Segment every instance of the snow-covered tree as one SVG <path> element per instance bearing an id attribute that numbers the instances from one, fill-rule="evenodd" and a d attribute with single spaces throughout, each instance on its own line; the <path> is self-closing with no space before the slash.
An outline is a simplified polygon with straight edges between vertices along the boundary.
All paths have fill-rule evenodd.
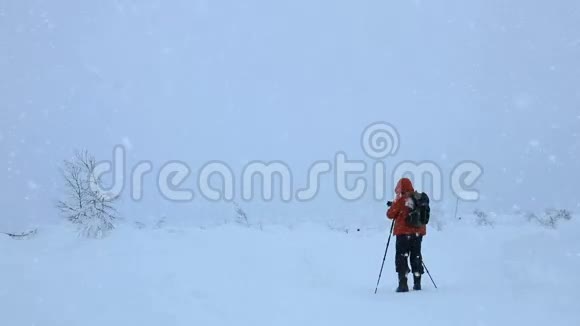
<path id="1" fill-rule="evenodd" d="M 72 160 L 64 162 L 63 174 L 66 190 L 65 198 L 59 201 L 57 206 L 64 218 L 80 227 L 81 235 L 92 238 L 100 238 L 106 235 L 110 231 L 114 229 L 114 223 L 118 218 L 116 209 L 114 205 L 120 197 L 116 195 L 114 196 L 102 192 L 103 186 L 101 178 L 97 178 L 94 173 L 96 163 L 95 158 L 86 151 L 77 152 Z"/>

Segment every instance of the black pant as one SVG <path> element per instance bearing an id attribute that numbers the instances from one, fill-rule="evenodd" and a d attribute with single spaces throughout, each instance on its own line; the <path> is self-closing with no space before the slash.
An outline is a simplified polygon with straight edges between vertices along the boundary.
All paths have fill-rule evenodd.
<path id="1" fill-rule="evenodd" d="M 410 261 L 412 273 L 414 274 L 418 273 L 423 275 L 424 271 L 422 261 L 421 247 L 423 235 L 412 235 L 398 235 L 396 241 L 396 256 L 395 258 L 396 272 L 400 274 L 407 274 L 410 270 L 408 264 L 408 256 Z"/>

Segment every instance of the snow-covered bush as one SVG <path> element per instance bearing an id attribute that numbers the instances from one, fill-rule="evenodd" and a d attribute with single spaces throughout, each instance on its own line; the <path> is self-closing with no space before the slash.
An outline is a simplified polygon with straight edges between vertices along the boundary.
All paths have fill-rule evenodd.
<path id="1" fill-rule="evenodd" d="M 479 226 L 493 226 L 494 224 L 492 220 L 487 213 L 486 213 L 479 209 L 477 209 L 472 213 L 475 215 L 476 219 L 476 224 Z"/>
<path id="2" fill-rule="evenodd" d="M 545 227 L 554 229 L 557 228 L 559 222 L 563 220 L 571 220 L 572 216 L 571 212 L 565 209 L 547 209 L 541 217 L 540 217 L 533 213 L 529 213 L 526 217 L 529 222 L 536 222 Z"/>
<path id="3" fill-rule="evenodd" d="M 66 191 L 64 199 L 58 202 L 57 207 L 60 211 L 63 217 L 72 223 L 79 226 L 80 235 L 91 238 L 101 238 L 114 229 L 114 222 L 118 219 L 117 212 L 114 206 L 119 197 L 110 195 L 102 192 L 98 189 L 103 189 L 103 184 L 101 179 L 95 176 L 94 171 L 96 164 L 95 158 L 86 151 L 77 152 L 72 160 L 64 162 L 63 175 Z"/>

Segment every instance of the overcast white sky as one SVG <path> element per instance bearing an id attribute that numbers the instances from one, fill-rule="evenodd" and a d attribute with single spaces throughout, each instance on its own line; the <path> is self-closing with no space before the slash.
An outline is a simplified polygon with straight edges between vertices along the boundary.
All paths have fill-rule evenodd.
<path id="1" fill-rule="evenodd" d="M 354 158 L 366 158 L 360 148 L 360 134 L 368 123 L 385 120 L 398 128 L 402 146 L 397 156 L 388 161 L 433 160 L 447 170 L 461 160 L 475 160 L 486 169 L 479 185 L 483 199 L 474 205 L 489 210 L 510 211 L 514 203 L 527 211 L 559 206 L 576 210 L 580 204 L 578 193 L 580 145 L 580 2 L 574 0 L 546 1 L 531 0 L 423 1 L 232 1 L 140 0 L 58 1 L 0 0 L 0 226 L 54 220 L 58 216 L 53 204 L 60 195 L 59 163 L 79 148 L 86 148 L 102 159 L 109 159 L 115 144 L 130 144 L 129 163 L 147 159 L 158 165 L 170 160 L 185 160 L 195 170 L 208 160 L 223 160 L 240 170 L 248 160 L 283 160 L 292 166 L 298 180 L 306 180 L 305 169 L 314 161 L 331 159 L 338 150 Z M 282 218 L 288 216 L 382 219 L 384 206 L 369 199 L 349 204 L 338 199 L 331 189 L 325 189 L 317 199 L 309 204 L 246 203 L 253 215 Z M 155 218 L 162 215 L 220 219 L 232 212 L 228 204 L 208 204 L 200 200 L 192 204 L 172 204 L 161 199 L 152 184 L 141 203 L 122 202 L 123 215 L 132 219 Z M 454 197 L 448 191 L 442 208 L 453 207 Z"/>

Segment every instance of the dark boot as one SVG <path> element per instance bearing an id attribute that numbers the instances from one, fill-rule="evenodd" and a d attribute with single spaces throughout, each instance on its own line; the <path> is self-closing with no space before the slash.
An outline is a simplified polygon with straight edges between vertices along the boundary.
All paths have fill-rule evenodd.
<path id="1" fill-rule="evenodd" d="M 399 274 L 399 284 L 397 290 L 396 288 L 396 292 L 401 293 L 405 292 L 409 292 L 409 290 L 407 282 L 407 278 L 405 274 Z"/>
<path id="2" fill-rule="evenodd" d="M 417 291 L 421 290 L 421 275 L 419 274 L 418 276 L 414 275 L 414 283 L 413 290 Z"/>

